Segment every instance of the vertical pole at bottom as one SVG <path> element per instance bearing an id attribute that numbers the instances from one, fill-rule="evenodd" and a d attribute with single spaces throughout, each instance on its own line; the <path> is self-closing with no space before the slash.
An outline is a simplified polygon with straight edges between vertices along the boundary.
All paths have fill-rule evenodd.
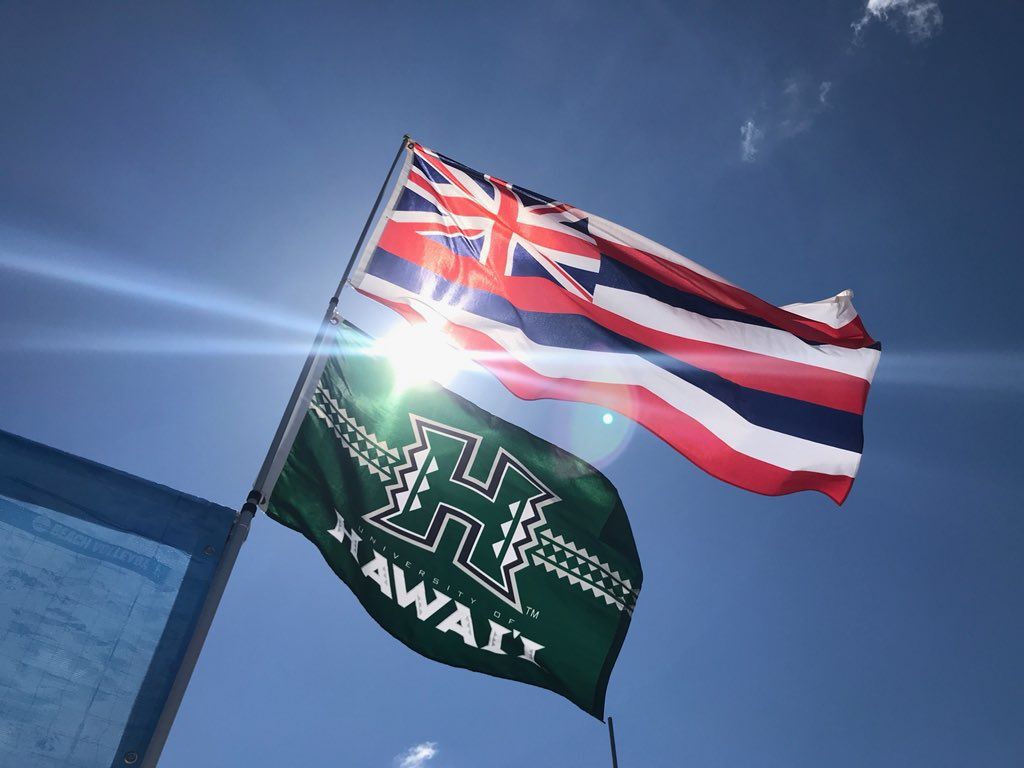
<path id="1" fill-rule="evenodd" d="M 242 507 L 229 534 L 217 568 L 214 574 L 190 640 L 154 731 L 140 764 L 138 768 L 155 768 L 182 700 L 238 554 L 246 538 L 258 504 L 263 500 L 260 492 L 253 489 Z M 135 763 L 125 758 L 125 764 Z"/>
<path id="2" fill-rule="evenodd" d="M 610 715 L 607 719 L 612 763 L 612 768 L 618 768 L 617 756 L 613 720 L 613 719 Z"/>
<path id="3" fill-rule="evenodd" d="M 218 567 L 214 575 L 191 638 L 151 739 L 138 768 L 155 768 L 189 681 L 240 549 L 247 536 L 258 506 L 267 502 L 273 483 L 268 481 L 280 449 L 290 450 L 290 443 L 283 446 L 292 418 L 300 407 L 304 411 L 306 407 L 300 400 L 321 346 L 331 326 L 337 322 L 335 311 L 342 291 L 360 253 L 393 174 L 404 153 L 411 149 L 410 137 L 405 135 L 382 184 L 336 290 L 329 303 L 319 330 L 253 487 L 240 511 L 230 532 Z M 133 760 L 125 760 L 125 764 L 134 765 L 139 756 L 132 752 Z"/>

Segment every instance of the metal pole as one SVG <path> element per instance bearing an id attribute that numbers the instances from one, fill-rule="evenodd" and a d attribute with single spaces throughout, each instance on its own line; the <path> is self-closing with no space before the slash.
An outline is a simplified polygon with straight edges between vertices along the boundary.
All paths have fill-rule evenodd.
<path id="1" fill-rule="evenodd" d="M 354 265 L 399 160 L 409 144 L 409 136 L 405 135 L 366 219 L 362 230 L 336 289 L 329 302 L 313 344 L 304 364 L 254 485 L 254 490 L 265 496 L 267 480 L 271 473 L 274 462 L 285 438 L 295 410 L 299 403 L 318 355 L 320 348 L 328 333 L 331 326 L 336 322 L 335 313 L 341 293 Z M 267 499 L 262 498 L 260 504 Z"/>
<path id="2" fill-rule="evenodd" d="M 613 719 L 610 715 L 607 719 L 612 763 L 612 768 L 618 768 L 617 756 L 615 739 L 613 721 Z"/>
<path id="3" fill-rule="evenodd" d="M 196 627 L 183 656 L 181 664 L 139 768 L 154 768 L 159 758 L 203 645 L 241 547 L 246 538 L 260 498 L 258 493 L 254 491 L 249 496 L 239 512 L 226 540 L 223 553 L 212 580 L 207 595 L 196 623 Z M 130 765 L 133 761 L 130 754 L 123 757 L 125 763 Z"/>
<path id="4" fill-rule="evenodd" d="M 266 501 L 264 490 L 269 473 L 305 387 L 321 346 L 335 318 L 335 312 L 340 295 L 352 269 L 399 160 L 409 145 L 409 136 L 405 135 L 371 209 L 336 290 L 330 300 L 323 319 L 257 478 L 229 533 L 223 554 L 216 570 L 193 633 L 151 739 L 138 768 L 155 768 L 189 682 L 240 549 L 247 536 L 258 506 Z M 132 765 L 137 759 L 133 753 L 123 758 L 126 764 Z"/>

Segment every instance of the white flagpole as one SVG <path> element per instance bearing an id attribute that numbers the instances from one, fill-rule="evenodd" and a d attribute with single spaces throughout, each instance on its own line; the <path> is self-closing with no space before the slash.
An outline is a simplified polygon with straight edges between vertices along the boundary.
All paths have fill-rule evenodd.
<path id="1" fill-rule="evenodd" d="M 336 310 L 341 293 L 358 258 L 367 248 L 366 238 L 400 159 L 406 155 L 405 170 L 410 159 L 410 137 L 405 135 L 366 220 L 337 288 L 328 303 L 326 312 L 255 482 L 232 527 L 191 638 L 153 734 L 138 768 L 155 768 L 165 743 L 241 547 L 247 536 L 258 506 L 266 503 L 276 476 L 285 453 L 289 450 L 309 398 L 311 381 L 314 386 L 320 373 L 316 368 L 320 350 L 332 326 L 337 323 Z M 140 758 L 135 752 L 121 756 L 127 766 L 134 764 Z M 378 239 L 381 227 L 374 230 L 373 244 Z M 395 202 L 393 194 L 389 207 Z"/>

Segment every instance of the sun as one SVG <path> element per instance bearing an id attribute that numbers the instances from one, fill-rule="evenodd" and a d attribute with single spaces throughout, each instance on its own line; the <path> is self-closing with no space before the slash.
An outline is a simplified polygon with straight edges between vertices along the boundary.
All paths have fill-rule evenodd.
<path id="1" fill-rule="evenodd" d="M 374 352 L 388 359 L 395 373 L 395 388 L 402 389 L 420 386 L 432 381 L 444 385 L 449 383 L 464 365 L 461 355 L 448 344 L 440 331 L 427 324 L 402 326 L 382 337 L 374 345 Z"/>

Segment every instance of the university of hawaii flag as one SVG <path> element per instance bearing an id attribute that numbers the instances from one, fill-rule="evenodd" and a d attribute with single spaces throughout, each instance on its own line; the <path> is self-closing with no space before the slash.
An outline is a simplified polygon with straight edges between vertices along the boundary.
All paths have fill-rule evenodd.
<path id="1" fill-rule="evenodd" d="M 515 394 L 526 399 L 555 398 L 600 404 L 638 421 L 712 475 L 749 490 L 772 495 L 817 489 L 841 504 L 849 492 L 861 458 L 863 412 L 880 347 L 867 333 L 846 292 L 819 302 L 778 307 L 764 301 L 667 248 L 600 217 L 472 169 L 417 144 L 410 144 L 396 190 L 352 277 L 355 288 L 417 322 L 432 322 L 495 374 Z"/>
<path id="2" fill-rule="evenodd" d="M 346 324 L 338 331 L 338 352 L 328 358 L 269 499 L 267 514 L 309 538 L 374 619 L 386 630 L 414 650 L 436 661 L 551 689 L 600 719 L 609 675 L 623 641 L 643 576 L 627 516 L 612 483 L 584 461 L 502 420 L 436 384 L 404 390 L 396 388 L 389 361 L 375 354 L 370 339 Z"/>

